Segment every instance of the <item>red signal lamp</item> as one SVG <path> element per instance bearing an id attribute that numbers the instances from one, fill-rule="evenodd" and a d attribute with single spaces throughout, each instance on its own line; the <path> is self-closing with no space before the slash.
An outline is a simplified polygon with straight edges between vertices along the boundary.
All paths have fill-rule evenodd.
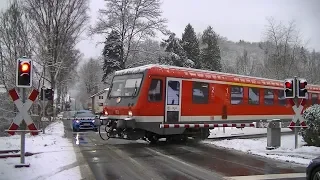
<path id="1" fill-rule="evenodd" d="M 23 62 L 21 65 L 21 71 L 24 73 L 26 73 L 30 71 L 30 64 L 26 62 Z"/>
<path id="2" fill-rule="evenodd" d="M 305 81 L 301 81 L 300 83 L 300 87 L 303 88 L 305 88 L 307 86 L 307 82 Z"/>
<path id="3" fill-rule="evenodd" d="M 287 88 L 291 88 L 292 86 L 291 82 L 285 82 L 285 87 Z"/>

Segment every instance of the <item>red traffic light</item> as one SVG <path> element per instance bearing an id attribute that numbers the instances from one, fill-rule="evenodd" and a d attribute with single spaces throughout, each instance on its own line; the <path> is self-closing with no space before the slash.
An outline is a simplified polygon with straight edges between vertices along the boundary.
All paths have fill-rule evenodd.
<path id="1" fill-rule="evenodd" d="M 30 71 L 30 64 L 27 62 L 23 62 L 20 64 L 20 68 L 23 73 L 26 73 Z"/>
<path id="2" fill-rule="evenodd" d="M 305 81 L 300 81 L 300 88 L 305 88 L 307 86 L 307 82 Z"/>
<path id="3" fill-rule="evenodd" d="M 287 81 L 286 83 L 285 81 L 285 87 L 287 88 L 291 88 L 292 87 L 292 83 Z"/>

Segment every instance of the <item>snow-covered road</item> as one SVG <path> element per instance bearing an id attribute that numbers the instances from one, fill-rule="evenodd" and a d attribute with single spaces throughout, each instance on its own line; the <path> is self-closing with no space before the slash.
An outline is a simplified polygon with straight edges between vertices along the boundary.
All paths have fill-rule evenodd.
<path id="1" fill-rule="evenodd" d="M 14 158 L 0 159 L 0 179 L 10 180 L 13 179 L 21 179 L 25 180 L 38 179 L 53 179 L 76 180 L 81 179 L 80 169 L 77 165 L 76 156 L 72 143 L 68 139 L 64 137 L 64 127 L 62 121 L 57 121 L 49 125 L 46 129 L 46 134 L 41 133 L 37 136 L 30 136 L 28 133 L 26 136 L 26 152 L 35 153 L 40 153 L 25 158 L 25 163 L 30 163 L 30 167 L 24 168 L 14 168 L 14 165 L 20 163 L 20 158 Z M 20 150 L 20 135 L 16 135 L 8 137 L 0 137 L 0 150 L 13 150 L 17 149 Z"/>

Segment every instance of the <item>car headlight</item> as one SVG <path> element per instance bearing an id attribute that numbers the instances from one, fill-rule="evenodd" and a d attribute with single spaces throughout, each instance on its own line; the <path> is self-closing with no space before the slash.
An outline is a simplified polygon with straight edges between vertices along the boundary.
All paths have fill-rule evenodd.
<path id="1" fill-rule="evenodd" d="M 95 123 L 95 120 L 92 120 L 92 123 Z"/>
<path id="2" fill-rule="evenodd" d="M 80 123 L 80 121 L 78 120 L 76 120 L 76 123 Z"/>
<path id="3" fill-rule="evenodd" d="M 131 116 L 133 115 L 132 112 L 133 111 L 128 111 L 128 116 L 132 117 Z"/>
<path id="4" fill-rule="evenodd" d="M 105 110 L 104 115 L 108 116 L 108 112 L 106 111 Z"/>

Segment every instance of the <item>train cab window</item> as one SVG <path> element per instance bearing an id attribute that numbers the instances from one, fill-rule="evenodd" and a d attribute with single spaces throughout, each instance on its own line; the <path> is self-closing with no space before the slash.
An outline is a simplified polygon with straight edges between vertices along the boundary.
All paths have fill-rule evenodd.
<path id="1" fill-rule="evenodd" d="M 279 105 L 281 105 L 285 106 L 286 104 L 286 100 L 284 94 L 284 90 L 278 90 L 278 97 Z"/>
<path id="2" fill-rule="evenodd" d="M 318 94 L 312 93 L 311 96 L 311 105 L 318 104 Z"/>
<path id="3" fill-rule="evenodd" d="M 244 95 L 243 91 L 243 87 L 239 86 L 231 86 L 231 103 L 232 105 L 241 104 L 243 101 Z"/>
<path id="4" fill-rule="evenodd" d="M 198 104 L 206 104 L 208 103 L 209 93 L 209 85 L 208 83 L 198 82 L 193 82 L 193 103 Z"/>
<path id="5" fill-rule="evenodd" d="M 162 99 L 163 94 L 162 90 L 163 85 L 162 80 L 158 79 L 152 79 L 149 89 L 148 96 L 148 100 L 152 102 L 159 101 L 163 100 Z"/>
<path id="6" fill-rule="evenodd" d="M 264 89 L 264 104 L 267 105 L 273 105 L 274 103 L 274 91 L 271 89 Z"/>
<path id="7" fill-rule="evenodd" d="M 248 103 L 252 105 L 258 105 L 259 103 L 259 96 L 260 98 L 259 93 L 259 88 L 248 88 L 248 94 L 249 100 L 248 98 Z"/>

